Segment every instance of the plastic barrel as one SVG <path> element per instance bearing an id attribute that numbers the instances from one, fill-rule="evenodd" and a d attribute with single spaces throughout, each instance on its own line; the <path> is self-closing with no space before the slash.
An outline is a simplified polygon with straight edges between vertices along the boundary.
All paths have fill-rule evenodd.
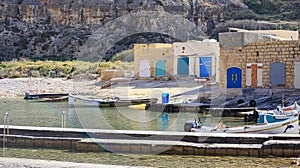
<path id="1" fill-rule="evenodd" d="M 162 103 L 165 104 L 169 103 L 169 93 L 162 93 Z"/>

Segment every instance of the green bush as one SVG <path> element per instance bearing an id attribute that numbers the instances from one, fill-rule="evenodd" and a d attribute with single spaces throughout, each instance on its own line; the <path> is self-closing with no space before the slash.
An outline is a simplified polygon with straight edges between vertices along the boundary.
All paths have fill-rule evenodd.
<path id="1" fill-rule="evenodd" d="M 101 69 L 125 69 L 132 68 L 133 63 L 123 62 L 119 61 L 111 62 L 103 62 L 93 63 L 82 61 L 32 61 L 25 59 L 15 60 L 8 62 L 0 62 L 0 77 L 9 78 L 32 77 L 49 77 L 50 72 L 55 71 L 57 77 L 66 77 L 71 75 L 75 76 L 79 74 L 99 74 Z"/>

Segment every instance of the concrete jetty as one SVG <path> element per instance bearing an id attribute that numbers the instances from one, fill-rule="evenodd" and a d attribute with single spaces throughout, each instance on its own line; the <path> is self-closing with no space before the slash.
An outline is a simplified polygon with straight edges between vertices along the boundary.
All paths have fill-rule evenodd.
<path id="1" fill-rule="evenodd" d="M 145 167 L 128 166 L 116 165 L 99 164 L 83 163 L 65 162 L 49 160 L 26 159 L 16 158 L 14 158 L 0 157 L 0 163 L 1 167 L 10 168 L 147 168 Z"/>
<path id="2" fill-rule="evenodd" d="M 246 112 L 253 111 L 256 109 L 253 107 L 248 107 L 228 108 L 223 108 L 213 107 L 213 105 L 204 103 L 169 103 L 165 104 L 161 103 L 147 103 L 145 109 L 154 112 L 163 112 L 174 113 L 183 112 L 202 113 L 209 114 L 215 117 L 232 117 L 241 116 L 240 112 Z"/>
<path id="3" fill-rule="evenodd" d="M 148 131 L 120 130 L 81 129 L 63 128 L 33 127 L 9 126 L 9 135 L 5 135 L 5 141 L 3 141 L 3 126 L 0 126 L 0 143 L 5 142 L 6 147 L 29 148 L 66 149 L 74 151 L 91 152 L 108 152 L 121 153 L 144 154 L 165 154 L 188 155 L 237 156 L 265 157 L 269 156 L 288 157 L 298 157 L 300 154 L 300 135 L 290 134 L 238 134 L 216 133 L 202 133 L 180 132 Z"/>

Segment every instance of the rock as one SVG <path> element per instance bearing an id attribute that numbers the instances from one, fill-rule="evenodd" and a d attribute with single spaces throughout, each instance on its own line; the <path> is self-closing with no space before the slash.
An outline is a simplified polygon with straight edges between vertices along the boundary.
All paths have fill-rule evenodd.
<path id="1" fill-rule="evenodd" d="M 156 11 L 159 13 L 167 12 L 173 16 L 180 16 L 184 19 L 187 18 L 190 22 L 195 24 L 202 32 L 209 32 L 221 20 L 237 11 L 247 7 L 243 5 L 242 0 L 223 0 L 219 2 L 215 0 L 209 0 L 205 3 L 211 4 L 211 7 L 205 7 L 204 2 L 197 0 L 190 1 L 184 0 L 116 0 L 86 0 L 84 1 L 56 0 L 0 0 L 0 61 L 7 61 L 19 58 L 29 58 L 35 60 L 43 59 L 64 60 L 76 59 L 80 51 L 80 47 L 84 45 L 89 36 L 96 30 L 113 20 L 132 13 L 136 13 L 142 11 Z M 125 49 L 132 48 L 132 44 L 140 37 L 138 35 L 134 38 L 129 38 L 129 42 L 124 45 L 120 44 L 116 44 L 117 48 L 110 50 L 108 47 L 108 55 L 112 55 Z M 144 42 L 171 42 L 175 39 L 161 35 L 153 34 L 153 37 L 148 37 L 142 40 Z M 145 20 L 141 19 L 137 21 L 137 25 L 141 25 Z M 120 33 L 112 27 L 107 27 L 116 32 L 116 34 Z M 101 59 L 105 55 L 100 55 Z M 128 36 L 132 35 L 129 32 Z"/>

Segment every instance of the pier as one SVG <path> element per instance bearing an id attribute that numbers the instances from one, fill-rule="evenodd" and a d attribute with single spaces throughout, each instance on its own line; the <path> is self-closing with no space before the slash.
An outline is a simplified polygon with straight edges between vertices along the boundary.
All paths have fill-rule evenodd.
<path id="1" fill-rule="evenodd" d="M 252 111 L 252 113 L 255 109 L 255 107 L 246 107 L 230 108 L 226 108 L 214 107 L 213 108 L 211 104 L 201 103 L 169 103 L 165 104 L 159 103 L 150 103 L 146 104 L 146 110 L 149 110 L 155 112 L 168 112 L 170 113 L 187 112 L 202 113 L 209 114 L 215 117 L 232 117 L 241 116 L 240 112 L 248 112 Z"/>
<path id="2" fill-rule="evenodd" d="M 175 132 L 153 131 L 116 130 L 83 129 L 61 128 L 35 127 L 10 126 L 8 135 L 3 136 L 3 126 L 0 126 L 1 142 L 5 141 L 6 147 L 25 148 L 35 148 L 60 149 L 84 152 L 108 152 L 132 154 L 166 154 L 183 155 L 226 156 L 240 156 L 263 157 L 274 156 L 283 157 L 298 157 L 300 154 L 300 135 L 290 134 L 245 134 L 207 133 Z"/>

